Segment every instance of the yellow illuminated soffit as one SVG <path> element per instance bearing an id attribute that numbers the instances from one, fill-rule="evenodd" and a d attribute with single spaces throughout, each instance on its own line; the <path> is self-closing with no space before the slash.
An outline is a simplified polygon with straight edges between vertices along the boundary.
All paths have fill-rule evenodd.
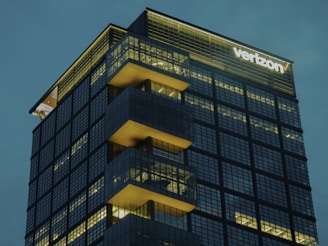
<path id="1" fill-rule="evenodd" d="M 155 192 L 146 189 L 130 184 L 128 185 L 118 192 L 118 193 L 108 200 L 108 203 L 121 207 L 129 209 L 134 210 L 141 206 L 148 201 L 151 200 L 183 211 L 188 212 L 192 211 L 196 206 L 192 204 Z"/>
<path id="2" fill-rule="evenodd" d="M 133 63 L 129 62 L 107 83 L 116 87 L 125 88 L 129 86 L 135 86 L 140 83 L 148 79 L 178 90 L 179 91 L 184 91 L 189 85 L 188 83 L 170 76 L 155 71 Z"/>
<path id="3" fill-rule="evenodd" d="M 58 87 L 55 87 L 48 95 L 36 108 L 32 113 L 33 115 L 42 118 L 40 119 L 44 119 L 57 105 L 57 99 L 58 91 Z"/>
<path id="4" fill-rule="evenodd" d="M 128 120 L 125 124 L 120 127 L 112 136 L 110 136 L 108 140 L 115 143 L 128 147 L 135 146 L 143 140 L 149 137 L 180 147 L 184 149 L 188 148 L 192 143 L 190 140 L 182 138 L 148 126 L 139 123 L 131 120 Z"/>

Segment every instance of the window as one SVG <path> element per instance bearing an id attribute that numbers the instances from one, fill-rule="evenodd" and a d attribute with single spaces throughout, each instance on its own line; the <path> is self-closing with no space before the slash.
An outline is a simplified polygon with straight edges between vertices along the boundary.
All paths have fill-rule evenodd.
<path id="1" fill-rule="evenodd" d="M 66 178 L 54 188 L 53 192 L 53 196 L 52 207 L 53 211 L 55 211 L 60 207 L 67 201 L 68 197 L 68 178 Z"/>
<path id="2" fill-rule="evenodd" d="M 255 205 L 254 201 L 248 200 L 244 198 L 234 195 L 227 193 L 225 193 L 225 201 L 226 213 L 227 219 L 241 225 L 249 227 L 249 228 L 258 229 L 258 227 L 256 217 Z"/>
<path id="3" fill-rule="evenodd" d="M 218 163 L 217 159 L 192 151 L 189 150 L 187 151 L 188 155 L 188 164 L 197 168 L 197 178 L 216 184 L 219 184 L 219 176 Z"/>
<path id="4" fill-rule="evenodd" d="M 217 153 L 216 137 L 215 130 L 201 125 L 199 124 L 194 124 L 195 133 L 194 137 L 194 141 L 192 146 L 212 153 Z"/>
<path id="5" fill-rule="evenodd" d="M 314 216 L 313 206 L 311 194 L 311 191 L 309 190 L 292 185 L 289 186 L 290 191 L 290 195 L 292 208 L 293 210 L 310 216 Z"/>
<path id="6" fill-rule="evenodd" d="M 257 186 L 259 199 L 261 199 L 280 206 L 287 207 L 287 200 L 286 196 L 287 196 L 284 182 L 259 174 L 257 174 L 256 177 Z"/>
<path id="7" fill-rule="evenodd" d="M 253 146 L 254 156 L 254 161 L 255 167 L 261 170 L 275 175 L 282 176 L 283 176 L 283 167 L 282 160 L 280 152 L 274 150 L 269 148 L 254 144 Z"/>
<path id="8" fill-rule="evenodd" d="M 212 246 L 214 245 L 219 246 L 224 246 L 222 224 L 217 221 L 212 220 L 195 214 L 191 214 L 191 216 L 192 232 L 199 235 L 201 239 L 201 245 Z"/>
<path id="9" fill-rule="evenodd" d="M 254 112 L 267 117 L 274 119 L 276 119 L 275 104 L 274 98 L 272 94 L 252 87 L 247 87 L 247 91 L 248 107 L 250 111 Z"/>
<path id="10" fill-rule="evenodd" d="M 300 183 L 300 184 L 309 185 L 309 179 L 307 166 L 305 160 L 297 158 L 287 155 L 285 155 L 286 164 L 287 172 L 288 179 Z"/>
<path id="11" fill-rule="evenodd" d="M 48 194 L 38 201 L 40 202 L 37 203 L 36 212 L 36 225 L 38 225 L 42 222 L 49 216 L 51 211 L 50 210 L 49 208 L 51 204 L 51 192 L 48 193 Z"/>
<path id="12" fill-rule="evenodd" d="M 70 95 L 62 101 L 61 101 L 59 106 L 56 107 L 58 117 L 57 118 L 57 131 L 63 127 L 71 118 L 72 108 L 72 95 Z"/>
<path id="13" fill-rule="evenodd" d="M 232 226 L 228 226 L 228 243 L 227 245 L 231 246 L 244 245 L 251 246 L 255 246 L 259 245 L 258 238 L 257 234 L 241 229 Z"/>
<path id="14" fill-rule="evenodd" d="M 263 205 L 260 205 L 260 207 L 261 231 L 277 237 L 282 238 L 288 240 L 292 240 L 291 236 L 290 223 L 288 214 L 282 211 L 277 210 Z"/>
<path id="15" fill-rule="evenodd" d="M 193 112 L 195 120 L 196 119 L 214 125 L 214 109 L 213 102 L 210 101 L 200 97 L 187 93 L 185 93 L 185 101 L 190 105 L 193 107 Z"/>
<path id="16" fill-rule="evenodd" d="M 247 122 L 245 113 L 222 105 L 218 105 L 217 107 L 218 113 L 218 121 L 220 128 L 240 134 L 246 136 L 248 135 L 247 130 Z"/>
<path id="17" fill-rule="evenodd" d="M 222 156 L 229 159 L 246 165 L 250 165 L 250 155 L 248 141 L 235 137 L 231 136 L 227 134 L 221 133 L 220 136 L 221 148 L 221 152 Z"/>
<path id="18" fill-rule="evenodd" d="M 252 196 L 254 195 L 253 190 L 253 186 L 252 175 L 251 171 L 225 162 L 223 162 L 223 176 L 224 186 L 229 189 L 242 193 Z"/>
<path id="19" fill-rule="evenodd" d="M 96 240 L 100 237 L 103 236 L 104 232 L 106 229 L 106 207 L 102 207 L 102 208 L 89 217 L 87 221 L 87 244 L 90 245 Z"/>
<path id="20" fill-rule="evenodd" d="M 187 91 L 191 90 L 198 93 L 211 97 L 212 97 L 212 84 L 211 73 L 209 73 L 211 72 L 191 64 L 190 69 L 191 83 L 189 89 L 188 87 Z"/>
<path id="21" fill-rule="evenodd" d="M 80 109 L 88 102 L 89 98 L 89 77 L 88 77 L 83 81 L 81 82 L 73 92 L 73 114 L 75 114 Z"/>
<path id="22" fill-rule="evenodd" d="M 77 115 L 75 116 L 73 120 L 72 133 L 72 141 L 74 141 L 88 128 L 89 112 L 89 107 L 87 106 Z"/>
<path id="23" fill-rule="evenodd" d="M 70 178 L 70 197 L 72 197 L 84 188 L 87 184 L 87 162 L 83 162 L 85 163 L 80 164 L 80 166 L 71 173 Z"/>
<path id="24" fill-rule="evenodd" d="M 282 130 L 283 139 L 284 149 L 293 153 L 303 156 L 305 156 L 305 152 L 304 145 L 303 137 L 301 132 L 299 132 L 286 128 L 283 127 Z"/>
<path id="25" fill-rule="evenodd" d="M 53 167 L 51 166 L 39 176 L 38 185 L 38 198 L 39 198 L 44 194 L 51 188 L 52 182 L 52 173 Z"/>
<path id="26" fill-rule="evenodd" d="M 210 214 L 221 217 L 221 203 L 220 194 L 219 190 L 203 185 L 199 184 L 197 185 L 198 191 L 198 205 L 197 209 Z"/>
<path id="27" fill-rule="evenodd" d="M 59 132 L 56 137 L 56 149 L 55 153 L 57 157 L 64 149 L 68 147 L 70 143 L 70 139 L 71 131 L 70 132 L 71 125 L 69 124 Z"/>
<path id="28" fill-rule="evenodd" d="M 301 128 L 300 117 L 299 113 L 298 106 L 297 102 L 292 101 L 282 98 L 278 97 L 278 105 L 280 118 L 281 122 L 282 122 L 295 127 Z"/>
<path id="29" fill-rule="evenodd" d="M 278 128 L 276 124 L 270 122 L 254 116 L 250 116 L 250 121 L 252 137 L 257 140 L 262 142 L 267 143 L 276 147 L 279 147 L 280 145 L 279 139 Z"/>
<path id="30" fill-rule="evenodd" d="M 104 177 L 102 177 L 99 179 L 90 186 L 88 190 L 88 214 L 101 204 L 103 204 L 104 200 Z"/>
<path id="31" fill-rule="evenodd" d="M 69 227 L 71 227 L 75 225 L 80 221 L 83 220 L 86 215 L 86 192 L 84 192 L 81 194 L 76 198 L 70 202 L 69 207 L 69 218 L 68 216 L 69 223 Z"/>
<path id="32" fill-rule="evenodd" d="M 61 237 L 66 231 L 67 229 L 67 207 L 65 207 L 59 211 L 54 215 L 53 215 L 52 219 L 51 236 L 51 240 L 54 241 Z"/>
<path id="33" fill-rule="evenodd" d="M 244 100 L 244 90 L 242 84 L 242 83 L 233 80 L 219 75 L 215 75 L 216 97 L 221 101 L 243 108 L 245 107 Z"/>

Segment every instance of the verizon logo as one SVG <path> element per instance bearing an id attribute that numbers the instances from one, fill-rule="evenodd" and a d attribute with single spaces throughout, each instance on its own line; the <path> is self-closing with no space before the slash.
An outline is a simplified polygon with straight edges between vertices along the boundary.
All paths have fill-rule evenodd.
<path id="1" fill-rule="evenodd" d="M 277 72 L 284 73 L 284 69 L 283 65 L 280 64 L 272 61 L 260 56 L 258 53 L 254 53 L 254 54 L 248 52 L 240 49 L 238 49 L 235 47 L 233 47 L 234 52 L 236 57 L 241 58 L 246 61 L 248 61 L 264 67 Z"/>

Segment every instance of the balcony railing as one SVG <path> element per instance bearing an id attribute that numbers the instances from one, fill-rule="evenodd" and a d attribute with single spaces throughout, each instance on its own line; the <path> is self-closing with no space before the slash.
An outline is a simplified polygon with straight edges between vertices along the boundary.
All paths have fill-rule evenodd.
<path id="1" fill-rule="evenodd" d="M 160 156 L 134 148 L 128 148 L 108 164 L 105 173 L 105 183 L 106 199 L 108 203 L 123 207 L 130 209 L 136 209 L 145 203 L 150 200 L 179 209 L 188 213 L 195 208 L 197 203 L 195 170 L 189 166 L 185 166 L 172 160 L 169 160 Z"/>
<path id="2" fill-rule="evenodd" d="M 130 34 L 122 38 L 120 42 L 115 45 L 108 54 L 106 58 L 109 69 L 108 72 L 109 84 L 118 87 L 126 87 L 137 84 L 147 79 L 153 80 L 182 91 L 189 86 L 189 57 L 188 53 L 167 45 L 139 36 Z"/>
<path id="3" fill-rule="evenodd" d="M 105 235 L 105 245 L 117 246 L 126 245 L 143 245 L 147 246 L 154 245 L 170 245 L 189 246 L 187 245 L 200 246 L 200 237 L 197 235 L 187 231 L 161 223 L 150 220 L 144 219 L 140 217 L 130 214 L 120 221 L 106 230 Z"/>
<path id="4" fill-rule="evenodd" d="M 178 146 L 184 149 L 189 147 L 192 143 L 193 135 L 193 130 L 192 109 L 186 105 L 183 105 L 179 102 L 154 94 L 141 91 L 134 88 L 127 88 L 110 104 L 106 113 L 108 139 L 111 141 L 127 147 L 131 146 L 135 146 L 141 141 L 149 137 Z"/>

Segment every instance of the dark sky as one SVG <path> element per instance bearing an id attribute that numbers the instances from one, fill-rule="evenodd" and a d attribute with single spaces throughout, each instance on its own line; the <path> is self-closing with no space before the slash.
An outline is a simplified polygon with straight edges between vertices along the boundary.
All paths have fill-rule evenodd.
<path id="1" fill-rule="evenodd" d="M 294 77 L 299 101 L 311 182 L 320 243 L 322 245 L 328 245 L 328 164 L 325 155 L 328 151 L 328 113 L 327 109 L 328 101 L 327 59 L 328 55 L 328 0 L 322 0 L 205 0 L 165 0 L 123 0 L 117 1 L 101 0 L 0 0 L 0 66 L 1 70 L 0 95 L 0 110 L 2 114 L 0 132 L 0 245 L 20 246 L 24 244 L 25 225 L 32 130 L 40 120 L 28 114 L 28 110 L 72 63 L 110 22 L 126 28 L 147 6 L 151 8 L 188 22 L 281 56 L 294 61 Z"/>

